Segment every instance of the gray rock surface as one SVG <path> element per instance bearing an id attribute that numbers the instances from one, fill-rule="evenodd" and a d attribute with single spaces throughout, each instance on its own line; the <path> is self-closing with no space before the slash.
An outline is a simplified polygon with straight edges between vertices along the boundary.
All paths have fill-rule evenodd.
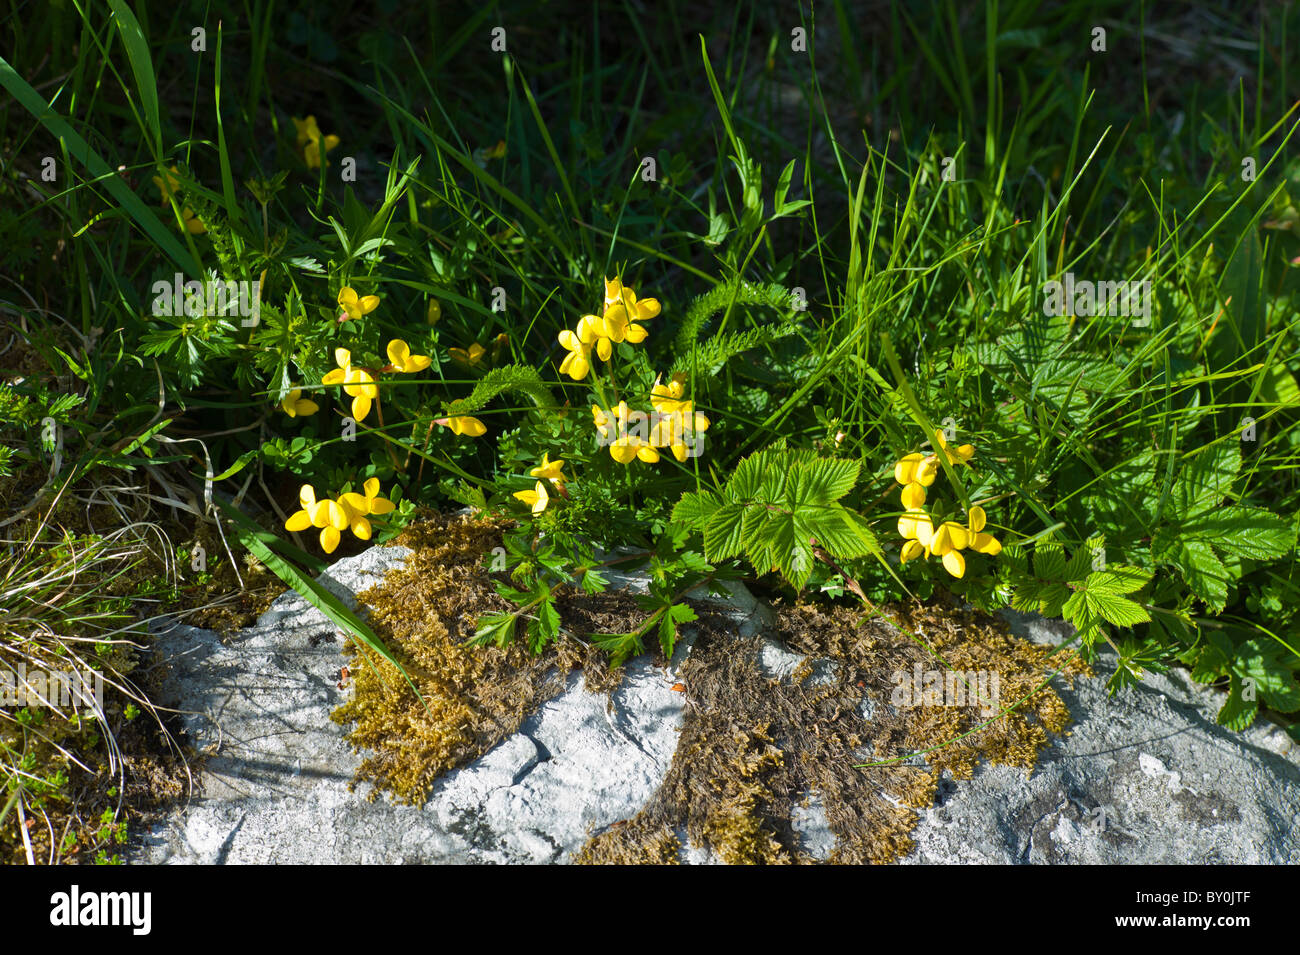
<path id="1" fill-rule="evenodd" d="M 573 676 L 566 691 L 530 715 L 519 732 L 473 763 L 440 779 L 424 808 L 398 806 L 347 788 L 359 761 L 328 714 L 351 692 L 335 688 L 342 646 L 328 620 L 295 593 L 281 596 L 254 626 L 225 641 L 210 631 L 175 624 L 159 634 L 159 649 L 174 660 L 167 689 L 187 714 L 186 727 L 196 747 L 210 754 L 202 771 L 203 791 L 148 833 L 133 850 L 133 861 L 179 863 L 562 862 L 601 829 L 635 814 L 662 781 L 673 758 L 685 703 L 671 688 L 692 641 L 683 640 L 670 667 L 633 660 L 611 707 Z M 1300 862 L 1300 754 L 1285 732 L 1264 723 L 1236 735 L 1214 724 L 1215 694 L 1178 675 L 1151 675 L 1147 684 L 1108 699 L 1103 685 L 1110 671 L 1103 657 L 1096 679 L 1079 679 L 1074 690 L 1058 688 L 1077 721 L 1068 736 L 1054 740 L 1029 779 L 1020 769 L 982 765 L 970 781 L 944 781 L 937 806 L 922 813 L 909 863 Z M 376 547 L 335 564 L 320 581 L 349 603 L 406 553 L 399 547 Z M 825 858 L 834 846 L 817 793 L 810 793 L 792 821 L 804 848 L 816 858 Z M 761 633 L 772 611 L 734 584 L 729 610 L 741 634 Z M 773 639 L 762 641 L 760 664 L 772 675 L 787 674 L 803 661 Z M 1069 634 L 1062 624 L 1018 616 L 1012 624 L 1030 639 L 1056 643 Z M 712 853 L 685 844 L 683 862 L 713 863 Z M 813 661 L 813 680 L 833 672 L 833 661 Z M 643 581 L 624 575 L 613 584 L 643 590 Z"/>

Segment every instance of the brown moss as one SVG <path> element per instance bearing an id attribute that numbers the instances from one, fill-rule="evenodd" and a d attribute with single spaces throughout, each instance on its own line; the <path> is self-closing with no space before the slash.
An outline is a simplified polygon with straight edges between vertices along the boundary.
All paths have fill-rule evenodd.
<path id="1" fill-rule="evenodd" d="M 840 664 L 830 680 L 813 681 L 809 662 L 784 679 L 767 679 L 758 668 L 759 639 L 740 640 L 724 617 L 702 612 L 697 639 L 682 672 L 688 704 L 678 749 L 665 781 L 639 814 L 625 824 L 594 836 L 576 858 L 585 863 L 656 861 L 667 845 L 665 837 L 684 826 L 693 844 L 710 847 L 726 862 L 809 862 L 791 825 L 791 812 L 805 793 L 820 793 L 829 827 L 838 839 L 830 861 L 844 863 L 888 863 L 911 851 L 917 810 L 933 804 L 942 769 L 967 779 L 980 759 L 1031 768 L 1050 732 L 1060 732 L 1069 720 L 1063 703 L 1049 686 L 1034 694 L 1018 712 L 1003 715 L 955 744 L 951 741 L 989 719 L 980 715 L 981 705 L 903 708 L 887 706 L 895 686 L 892 675 L 932 658 L 895 624 L 911 629 L 956 669 L 997 670 L 1004 704 L 1031 692 L 1060 661 L 1050 649 L 1016 640 L 999 620 L 941 607 L 898 609 L 892 619 L 869 619 L 849 608 L 781 607 L 771 635 L 810 657 L 829 657 Z M 935 747 L 920 766 L 898 761 L 868 766 Z M 877 705 L 869 723 L 859 711 L 865 694 Z M 1076 661 L 1065 669 L 1067 676 L 1088 671 Z"/>
<path id="2" fill-rule="evenodd" d="M 483 567 L 483 556 L 501 543 L 501 527 L 489 520 L 437 515 L 411 525 L 394 541 L 414 550 L 402 567 L 390 571 L 381 583 L 357 596 L 369 613 L 368 622 L 407 671 L 425 699 L 423 704 L 393 665 L 349 642 L 349 675 L 355 682 L 354 697 L 331 715 L 336 722 L 353 725 L 346 738 L 366 754 L 354 780 L 374 783 L 370 799 L 385 790 L 402 802 L 423 803 L 439 774 L 475 759 L 518 730 L 525 717 L 540 704 L 562 692 L 572 671 L 581 669 L 589 689 L 611 691 L 620 680 L 599 652 L 571 636 L 564 636 L 540 656 L 532 657 L 519 642 L 503 648 L 466 646 L 480 614 L 510 608 L 492 587 L 491 577 Z M 563 619 L 570 629 L 633 628 L 645 615 L 627 595 L 610 595 L 599 603 L 584 595 L 565 593 L 557 601 Z"/>

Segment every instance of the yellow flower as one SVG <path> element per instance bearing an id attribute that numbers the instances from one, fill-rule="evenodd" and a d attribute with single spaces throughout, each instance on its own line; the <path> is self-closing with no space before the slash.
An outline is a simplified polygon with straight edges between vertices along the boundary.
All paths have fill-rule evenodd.
<path id="1" fill-rule="evenodd" d="M 380 300 L 375 294 L 361 297 L 350 287 L 346 286 L 340 289 L 337 300 L 339 305 L 344 311 L 344 316 L 340 316 L 340 320 L 347 319 L 358 320 L 378 307 Z"/>
<path id="2" fill-rule="evenodd" d="M 313 526 L 321 529 L 320 542 L 322 549 L 327 553 L 332 553 L 337 547 L 341 537 L 340 531 L 348 527 L 348 515 L 338 502 L 327 499 L 317 501 L 312 485 L 304 484 L 300 489 L 299 498 L 301 509 L 290 516 L 285 525 L 286 529 L 294 532 L 301 531 Z"/>
<path id="3" fill-rule="evenodd" d="M 609 413 L 601 409 L 596 405 L 592 406 L 593 419 L 598 433 L 603 440 L 608 441 L 612 439 L 614 431 L 613 421 Z"/>
<path id="4" fill-rule="evenodd" d="M 546 508 L 549 501 L 549 496 L 544 482 L 538 481 L 535 486 L 535 490 L 514 492 L 513 496 L 530 506 L 533 514 L 541 514 Z"/>
<path id="5" fill-rule="evenodd" d="M 429 367 L 431 363 L 431 357 L 420 355 L 412 355 L 408 346 L 404 341 L 395 339 L 388 342 L 387 353 L 390 362 L 396 371 L 407 373 L 415 373 Z"/>
<path id="6" fill-rule="evenodd" d="M 343 384 L 345 392 L 354 398 L 351 405 L 353 419 L 359 422 L 364 419 L 370 409 L 373 399 L 378 396 L 378 388 L 372 375 L 364 369 L 352 367 L 350 359 L 350 353 L 347 349 L 339 348 L 335 352 L 336 363 L 339 367 L 327 373 L 322 380 L 323 385 Z"/>
<path id="7" fill-rule="evenodd" d="M 561 373 L 569 375 L 573 380 L 578 381 L 585 379 L 591 368 L 590 358 L 591 350 L 591 345 L 584 343 L 576 333 L 566 328 L 559 335 L 559 342 L 569 353 L 564 359 L 560 367 Z"/>
<path id="8" fill-rule="evenodd" d="M 318 169 L 321 164 L 320 143 L 324 143 L 324 151 L 328 153 L 339 144 L 340 140 L 337 135 L 322 136 L 314 116 L 309 114 L 304 121 L 292 116 L 297 133 L 297 146 L 301 150 L 304 161 L 309 169 Z"/>
<path id="9" fill-rule="evenodd" d="M 648 335 L 647 329 L 634 323 L 651 319 L 661 313 L 660 303 L 654 299 L 638 299 L 631 288 L 622 285 L 617 277 L 611 282 L 607 279 L 606 306 L 603 317 L 603 336 L 616 343 L 627 341 L 634 344 L 643 341 Z"/>
<path id="10" fill-rule="evenodd" d="M 301 389 L 292 389 L 280 404 L 283 411 L 291 417 L 295 417 L 301 415 L 306 416 L 316 413 L 319 409 L 319 405 L 308 399 L 301 398 Z"/>
<path id="11" fill-rule="evenodd" d="M 948 450 L 946 440 L 942 430 L 936 429 L 932 443 L 933 447 L 938 451 L 943 451 L 947 456 L 949 464 L 966 463 L 973 456 L 975 449 L 971 444 L 962 445 L 953 450 Z"/>
<path id="12" fill-rule="evenodd" d="M 637 436 L 624 434 L 609 445 L 611 455 L 618 463 L 627 464 L 636 458 L 646 463 L 656 463 L 661 459 L 658 452 L 644 440 Z"/>
<path id="13" fill-rule="evenodd" d="M 971 535 L 971 542 L 970 547 L 978 552 L 993 556 L 995 556 L 1001 552 L 1003 546 L 991 535 L 982 531 L 988 521 L 983 507 L 976 505 L 971 507 L 968 516 L 968 529 Z"/>
<path id="14" fill-rule="evenodd" d="M 684 410 L 684 406 L 688 406 L 689 402 L 681 402 L 684 393 L 686 377 L 685 373 L 679 373 L 674 375 L 668 384 L 662 384 L 658 378 L 652 389 L 651 402 L 656 411 L 667 413 Z"/>
<path id="15" fill-rule="evenodd" d="M 919 453 L 913 453 L 905 456 L 897 462 L 894 473 L 896 482 L 905 485 L 914 483 L 926 486 L 933 485 L 937 475 L 937 460 L 934 456 L 924 457 Z"/>
<path id="16" fill-rule="evenodd" d="M 707 431 L 710 424 L 709 420 L 704 414 L 693 411 L 693 403 L 689 401 L 682 402 L 664 402 L 660 406 L 672 405 L 676 409 L 668 412 L 658 411 L 654 416 L 655 422 L 650 433 L 650 444 L 655 447 L 669 447 L 678 461 L 684 463 L 691 455 L 691 450 L 686 443 L 688 435 L 694 443 L 697 434 Z"/>
<path id="17" fill-rule="evenodd" d="M 451 416 L 453 417 L 435 419 L 434 423 L 442 426 L 449 427 L 455 434 L 476 437 L 486 433 L 486 428 L 483 422 L 473 416 Z"/>
<path id="18" fill-rule="evenodd" d="M 582 315 L 576 330 L 577 337 L 582 344 L 588 346 L 595 345 L 598 356 L 604 361 L 609 361 L 612 354 L 612 345 L 610 339 L 605 336 L 605 329 L 603 320 L 594 315 Z"/>
<path id="19" fill-rule="evenodd" d="M 484 347 L 477 343 L 473 343 L 468 350 L 453 347 L 449 349 L 451 359 L 457 364 L 468 369 L 473 369 L 483 363 L 483 356 L 486 351 Z"/>
<path id="20" fill-rule="evenodd" d="M 372 529 L 366 515 L 381 515 L 392 511 L 396 508 L 392 502 L 380 496 L 380 481 L 372 476 L 363 486 L 363 494 L 352 492 L 343 494 L 339 499 L 339 504 L 343 507 L 347 523 L 356 537 L 368 541 L 372 535 Z"/>
<path id="21" fill-rule="evenodd" d="M 906 539 L 918 541 L 923 547 L 928 548 L 934 531 L 930 516 L 923 509 L 908 510 L 898 519 L 898 533 Z"/>
<path id="22" fill-rule="evenodd" d="M 910 510 L 918 508 L 925 502 L 926 497 L 926 493 L 923 486 L 918 483 L 909 483 L 902 490 L 901 498 L 904 508 Z"/>
<path id="23" fill-rule="evenodd" d="M 549 460 L 548 453 L 544 452 L 541 465 L 530 470 L 530 476 L 550 480 L 558 486 L 562 485 L 566 480 L 562 470 L 564 463 L 564 459 Z"/>
<path id="24" fill-rule="evenodd" d="M 174 165 L 165 173 L 165 177 L 153 176 L 152 180 L 159 190 L 161 198 L 161 206 L 169 206 L 170 198 L 179 189 L 179 169 Z M 192 234 L 200 234 L 206 232 L 206 227 L 195 215 L 194 211 L 186 205 L 181 211 L 182 219 L 186 229 Z"/>
<path id="25" fill-rule="evenodd" d="M 1001 552 L 1001 544 L 989 534 L 982 532 L 986 524 L 986 515 L 982 507 L 972 506 L 968 515 L 968 524 L 964 527 L 956 522 L 946 521 L 935 531 L 924 549 L 927 556 L 932 553 L 941 557 L 945 568 L 953 577 L 960 578 L 964 576 L 966 562 L 961 550 L 970 549 L 993 556 Z"/>

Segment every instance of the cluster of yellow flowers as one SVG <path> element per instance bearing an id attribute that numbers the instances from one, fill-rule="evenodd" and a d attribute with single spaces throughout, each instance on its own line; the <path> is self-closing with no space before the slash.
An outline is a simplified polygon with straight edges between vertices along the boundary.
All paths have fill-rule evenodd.
<path id="1" fill-rule="evenodd" d="M 905 539 L 900 558 L 902 563 L 920 556 L 940 556 L 946 570 L 957 579 L 964 575 L 966 564 L 961 551 L 968 549 L 993 556 L 1001 552 L 1002 546 L 992 535 L 982 532 L 987 522 L 985 511 L 978 505 L 970 507 L 966 526 L 952 521 L 943 521 L 937 529 L 923 506 L 926 499 L 926 488 L 934 483 L 940 466 L 937 455 L 924 456 L 919 453 L 910 453 L 896 463 L 894 474 L 897 482 L 903 486 L 901 498 L 905 513 L 898 520 L 898 533 Z M 946 455 L 949 464 L 966 464 L 974 454 L 974 447 L 968 444 L 949 450 L 942 431 L 936 431 L 932 442 L 935 449 Z"/>
<path id="2" fill-rule="evenodd" d="M 358 538 L 369 539 L 372 532 L 366 515 L 387 513 L 393 509 L 392 503 L 378 496 L 379 481 L 373 477 L 365 483 L 365 494 L 346 493 L 336 501 L 327 499 L 317 501 L 312 485 L 303 485 L 299 497 L 301 508 L 290 517 L 285 525 L 288 530 L 300 531 L 313 526 L 321 529 L 320 544 L 328 554 L 338 547 L 341 531 L 350 527 Z M 430 356 L 412 354 L 409 345 L 401 339 L 389 340 L 386 350 L 389 363 L 379 368 L 370 368 L 352 364 L 351 351 L 338 347 L 334 354 L 337 367 L 322 376 L 321 385 L 341 385 L 351 400 L 351 416 L 357 423 L 365 419 L 378 396 L 378 378 L 385 373 L 417 373 L 431 366 Z M 361 296 L 353 289 L 345 286 L 339 292 L 337 301 L 342 311 L 337 321 L 360 320 L 378 307 L 380 299 L 375 295 Z M 309 416 L 319 411 L 318 403 L 303 397 L 301 388 L 293 388 L 280 403 L 280 407 L 289 417 Z M 457 435 L 480 436 L 487 430 L 479 419 L 467 415 L 436 419 L 433 423 L 450 428 Z"/>
<path id="3" fill-rule="evenodd" d="M 619 277 L 606 281 L 606 292 L 602 317 L 588 314 L 582 317 L 575 330 L 566 329 L 559 334 L 559 342 L 569 353 L 562 362 L 560 370 L 576 381 L 585 380 L 591 368 L 591 356 L 593 349 L 602 361 L 609 361 L 613 351 L 613 345 L 626 341 L 633 344 L 642 342 L 648 334 L 646 327 L 636 323 L 654 318 L 662 309 L 657 299 L 638 299 L 632 289 L 623 285 Z"/>
<path id="4" fill-rule="evenodd" d="M 364 482 L 363 494 L 345 493 L 336 500 L 327 499 L 317 500 L 313 486 L 305 483 L 300 489 L 299 498 L 301 509 L 290 516 L 285 525 L 287 530 L 297 532 L 312 527 L 320 528 L 320 544 L 325 553 L 331 553 L 338 547 L 342 531 L 350 528 L 358 539 L 369 540 L 373 532 L 367 515 L 380 515 L 394 511 L 394 504 L 379 495 L 380 481 L 373 477 Z"/>
<path id="5" fill-rule="evenodd" d="M 614 460 L 625 465 L 637 460 L 653 464 L 660 460 L 659 448 L 669 448 L 678 462 L 684 462 L 697 451 L 700 434 L 708 429 L 710 422 L 704 414 L 694 410 L 692 401 L 682 400 L 685 389 L 685 375 L 678 373 L 667 385 L 657 381 L 652 390 L 651 402 L 655 412 L 649 415 L 630 410 L 625 400 L 615 410 L 606 411 L 593 404 L 592 410 L 594 423 L 603 443 L 607 443 Z M 629 434 L 629 420 L 633 426 Z"/>

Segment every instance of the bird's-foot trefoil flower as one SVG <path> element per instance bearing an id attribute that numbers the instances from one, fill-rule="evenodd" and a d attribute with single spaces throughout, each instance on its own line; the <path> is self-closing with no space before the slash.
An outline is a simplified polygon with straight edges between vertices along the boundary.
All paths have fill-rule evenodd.
<path id="1" fill-rule="evenodd" d="M 391 501 L 380 496 L 380 483 L 378 478 L 371 477 L 363 484 L 363 493 L 348 492 L 340 496 L 339 503 L 343 508 L 347 525 L 358 539 L 369 540 L 372 535 L 372 528 L 367 516 L 385 514 L 394 510 L 395 506 Z"/>
<path id="2" fill-rule="evenodd" d="M 302 393 L 301 389 L 292 389 L 280 403 L 281 409 L 291 417 L 306 416 L 316 413 L 319 409 L 319 405 L 312 400 L 301 397 Z"/>
<path id="3" fill-rule="evenodd" d="M 174 165 L 166 172 L 164 177 L 154 176 L 152 180 L 159 190 L 161 197 L 161 206 L 167 206 L 179 187 L 179 169 Z M 201 234 L 207 231 L 205 226 L 196 216 L 193 210 L 187 206 L 183 206 L 181 210 L 182 221 L 187 231 L 192 234 Z"/>
<path id="4" fill-rule="evenodd" d="M 562 487 L 566 480 L 562 471 L 565 461 L 561 459 L 549 460 L 548 453 L 544 452 L 541 464 L 529 471 L 530 476 L 551 481 L 558 488 Z"/>
<path id="5" fill-rule="evenodd" d="M 350 287 L 346 286 L 340 289 L 337 300 L 338 304 L 343 310 L 339 317 L 339 323 L 348 320 L 359 320 L 365 315 L 375 310 L 380 302 L 379 297 L 374 295 L 360 296 Z"/>
<path id="6" fill-rule="evenodd" d="M 389 370 L 405 373 L 416 373 L 429 367 L 431 363 L 431 357 L 422 355 L 412 355 L 406 342 L 395 338 L 389 342 L 387 348 L 387 354 L 390 362 Z"/>
<path id="7" fill-rule="evenodd" d="M 533 514 L 541 514 L 546 508 L 549 501 L 549 496 L 544 482 L 539 480 L 536 484 L 534 490 L 529 490 L 514 492 L 513 496 L 530 506 Z"/>
<path id="8" fill-rule="evenodd" d="M 286 529 L 293 532 L 305 530 L 309 527 L 321 528 L 319 538 L 322 549 L 327 553 L 331 553 L 336 549 L 341 538 L 340 532 L 348 527 L 348 519 L 344 508 L 337 502 L 329 499 L 317 500 L 312 485 L 305 484 L 300 488 L 299 497 L 301 509 L 290 516 L 285 525 Z"/>
<path id="9" fill-rule="evenodd" d="M 474 417 L 466 415 L 459 415 L 434 419 L 433 423 L 437 425 L 447 427 L 455 434 L 476 437 L 486 433 L 486 427 L 482 421 Z"/>
<path id="10" fill-rule="evenodd" d="M 339 144 L 340 140 L 338 136 L 333 134 L 322 136 L 314 115 L 310 115 L 302 120 L 292 117 L 297 133 L 297 145 L 309 170 L 319 169 L 321 165 L 321 144 L 326 154 Z"/>
<path id="11" fill-rule="evenodd" d="M 363 420 L 368 413 L 373 401 L 378 395 L 378 389 L 373 376 L 369 371 L 352 365 L 350 351 L 342 348 L 336 348 L 335 353 L 337 368 L 327 373 L 322 380 L 322 384 L 327 385 L 342 384 L 346 393 L 352 397 L 351 409 L 353 419 L 359 422 Z"/>
<path id="12" fill-rule="evenodd" d="M 559 333 L 559 342 L 569 353 L 562 361 L 560 368 L 561 373 L 569 375 L 573 380 L 578 381 L 585 379 L 591 368 L 590 358 L 592 346 L 581 341 L 580 337 L 573 330 L 565 329 Z"/>

